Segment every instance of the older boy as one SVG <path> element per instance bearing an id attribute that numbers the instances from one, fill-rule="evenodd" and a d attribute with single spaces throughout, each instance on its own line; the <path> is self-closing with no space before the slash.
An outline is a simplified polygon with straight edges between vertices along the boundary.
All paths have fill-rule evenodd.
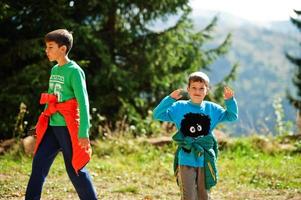
<path id="1" fill-rule="evenodd" d="M 64 29 L 60 29 L 50 32 L 45 36 L 46 48 L 46 52 L 47 56 L 50 61 L 55 61 L 58 63 L 52 68 L 49 83 L 48 93 L 43 93 L 40 100 L 40 104 L 46 104 L 45 110 L 40 116 L 36 128 L 36 132 L 37 138 L 32 166 L 32 171 L 25 195 L 25 200 L 35 200 L 41 198 L 42 187 L 47 176 L 50 168 L 57 154 L 61 150 L 63 155 L 66 168 L 69 177 L 77 192 L 80 199 L 85 200 L 90 200 L 97 199 L 97 195 L 92 183 L 89 173 L 84 166 L 89 162 L 91 155 L 91 151 L 88 130 L 89 132 L 89 103 L 85 80 L 85 75 L 82 69 L 73 61 L 68 58 L 68 54 L 73 45 L 73 38 L 71 33 Z"/>
<path id="2" fill-rule="evenodd" d="M 175 164 L 175 171 L 180 184 L 181 196 L 181 200 L 205 200 L 209 199 L 208 190 L 217 183 L 217 178 L 216 159 L 218 151 L 216 140 L 212 132 L 218 123 L 225 121 L 235 121 L 238 117 L 238 110 L 233 91 L 227 87 L 224 88 L 224 96 L 227 110 L 212 102 L 206 101 L 204 99 L 208 93 L 209 89 L 209 78 L 204 72 L 193 72 L 189 77 L 187 90 L 191 100 L 179 100 L 182 96 L 182 89 L 178 89 L 172 92 L 169 96 L 165 97 L 155 109 L 153 114 L 154 118 L 163 121 L 167 121 L 175 123 L 178 131 L 173 138 L 179 146 L 176 153 Z"/>

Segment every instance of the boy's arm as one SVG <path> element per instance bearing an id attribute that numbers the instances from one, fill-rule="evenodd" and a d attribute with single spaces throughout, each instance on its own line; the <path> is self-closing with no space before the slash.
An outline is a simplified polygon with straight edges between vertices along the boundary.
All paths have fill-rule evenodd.
<path id="1" fill-rule="evenodd" d="M 153 118 L 162 121 L 168 121 L 172 122 L 172 117 L 170 113 L 170 109 L 173 103 L 177 101 L 176 100 L 169 96 L 166 96 L 153 111 Z"/>
<path id="2" fill-rule="evenodd" d="M 234 121 L 238 119 L 238 108 L 236 100 L 234 97 L 234 93 L 233 90 L 228 87 L 225 87 L 224 90 L 224 97 L 225 101 L 226 109 L 227 110 L 223 111 L 220 117 L 219 121 Z"/>
<path id="3" fill-rule="evenodd" d="M 89 118 L 89 103 L 87 91 L 86 86 L 85 75 L 83 71 L 79 70 L 74 70 L 72 74 L 71 81 L 72 86 L 74 91 L 75 97 L 77 101 L 79 106 L 80 122 L 78 136 L 79 140 L 84 138 L 88 139 L 89 137 L 89 129 L 90 125 Z"/>
<path id="4" fill-rule="evenodd" d="M 179 89 L 175 90 L 168 96 L 163 99 L 155 109 L 154 108 L 153 115 L 154 119 L 160 120 L 163 121 L 168 121 L 172 122 L 174 121 L 174 117 L 173 116 L 175 112 L 175 105 L 173 105 L 177 100 L 181 98 L 183 93 L 183 89 Z"/>
<path id="5" fill-rule="evenodd" d="M 226 110 L 224 111 L 220 120 L 221 121 L 236 121 L 238 118 L 238 108 L 236 99 L 233 97 L 229 98 L 231 99 L 225 99 Z"/>

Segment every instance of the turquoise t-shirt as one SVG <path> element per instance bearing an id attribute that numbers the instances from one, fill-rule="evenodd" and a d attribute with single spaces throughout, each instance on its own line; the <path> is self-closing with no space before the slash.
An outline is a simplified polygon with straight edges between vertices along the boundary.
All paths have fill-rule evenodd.
<path id="1" fill-rule="evenodd" d="M 226 109 L 215 103 L 208 101 L 204 101 L 200 104 L 195 104 L 190 100 L 181 100 L 177 101 L 169 96 L 164 98 L 154 110 L 153 117 L 158 120 L 171 122 L 175 124 L 177 129 L 180 130 L 181 128 L 181 124 L 187 114 L 192 113 L 196 113 L 206 117 L 210 121 L 208 134 L 212 134 L 213 129 L 221 122 L 231 121 L 235 121 L 238 117 L 238 109 L 236 100 L 233 98 L 225 100 Z M 204 156 L 197 156 L 191 152 L 189 153 L 181 149 L 178 156 L 179 160 L 179 165 L 183 165 L 195 167 L 204 167 Z"/>
<path id="2" fill-rule="evenodd" d="M 79 106 L 80 118 L 79 132 L 78 134 L 79 138 L 89 138 L 89 130 L 90 126 L 89 117 L 89 103 L 87 91 L 84 71 L 78 66 L 76 62 L 71 61 L 62 66 L 55 65 L 52 69 L 49 81 L 49 85 L 48 94 L 55 94 L 58 98 L 58 102 L 63 102 L 73 98 L 76 98 Z M 52 115 L 50 119 L 50 125 L 55 126 L 67 126 L 64 118 L 61 114 L 57 112 Z"/>

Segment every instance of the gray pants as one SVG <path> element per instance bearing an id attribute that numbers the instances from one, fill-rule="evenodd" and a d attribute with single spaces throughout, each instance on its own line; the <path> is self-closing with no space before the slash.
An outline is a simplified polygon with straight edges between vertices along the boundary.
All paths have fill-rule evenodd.
<path id="1" fill-rule="evenodd" d="M 195 167 L 185 166 L 180 165 L 178 169 L 178 180 L 180 185 L 181 193 L 181 200 L 209 200 L 209 196 L 208 192 L 205 188 L 205 181 L 204 168 Z"/>

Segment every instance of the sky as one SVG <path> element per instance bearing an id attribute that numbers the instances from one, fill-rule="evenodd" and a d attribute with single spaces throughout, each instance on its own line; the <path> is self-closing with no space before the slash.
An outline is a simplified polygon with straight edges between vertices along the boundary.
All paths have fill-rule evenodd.
<path id="1" fill-rule="evenodd" d="M 301 0 L 191 0 L 190 3 L 193 9 L 193 15 L 195 15 L 202 10 L 209 10 L 221 12 L 225 12 L 242 18 L 250 21 L 262 23 L 272 21 L 276 21 L 289 20 L 289 16 L 294 16 L 293 10 L 301 10 Z"/>

